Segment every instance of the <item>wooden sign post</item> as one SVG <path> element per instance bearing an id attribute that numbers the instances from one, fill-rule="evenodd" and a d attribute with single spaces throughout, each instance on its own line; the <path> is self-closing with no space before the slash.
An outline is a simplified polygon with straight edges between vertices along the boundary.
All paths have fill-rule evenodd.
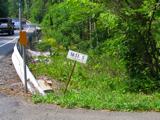
<path id="1" fill-rule="evenodd" d="M 69 59 L 74 60 L 74 65 L 73 66 L 70 74 L 65 88 L 64 93 L 65 94 L 68 88 L 69 84 L 71 80 L 71 78 L 75 69 L 77 61 L 78 62 L 86 64 L 88 57 L 89 56 L 81 53 L 80 53 L 70 50 L 69 51 L 67 57 Z"/>

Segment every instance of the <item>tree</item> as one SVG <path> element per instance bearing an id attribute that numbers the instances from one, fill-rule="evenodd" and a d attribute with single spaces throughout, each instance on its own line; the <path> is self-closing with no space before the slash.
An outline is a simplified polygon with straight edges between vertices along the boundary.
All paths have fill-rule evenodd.
<path id="1" fill-rule="evenodd" d="M 71 0 L 67 0 L 59 4 L 55 4 L 51 6 L 49 11 L 46 15 L 43 22 L 44 26 L 46 26 L 48 31 L 46 32 L 48 33 L 56 39 L 58 43 L 62 44 L 67 48 L 73 45 L 82 50 L 86 50 L 89 48 L 93 48 L 97 47 L 99 42 L 104 42 L 107 38 L 111 37 L 107 34 L 108 31 L 112 32 L 110 31 L 115 28 L 116 25 L 117 27 L 117 22 L 116 24 L 117 19 L 116 15 L 114 15 L 109 11 L 105 11 L 105 8 L 99 4 L 88 1 L 90 0 L 76 1 Z"/>
<path id="2" fill-rule="evenodd" d="M 8 1 L 4 0 L 1 0 L 0 3 L 0 17 L 7 17 L 8 15 Z"/>
<path id="3" fill-rule="evenodd" d="M 111 55 L 112 57 L 119 58 L 125 62 L 128 76 L 134 80 L 136 77 L 142 81 L 128 81 L 134 90 L 134 86 L 136 86 L 136 90 L 142 90 L 146 89 L 146 86 L 151 86 L 150 88 L 155 90 L 159 88 L 160 84 L 159 80 L 160 78 L 160 56 L 160 39 L 159 41 L 160 35 L 159 34 L 160 30 L 158 26 L 160 25 L 160 11 L 159 0 L 63 0 L 44 0 L 46 1 L 38 0 L 32 0 L 31 11 L 31 16 L 32 20 L 37 21 L 43 25 L 47 37 L 52 37 L 56 40 L 58 44 L 63 45 L 66 49 L 75 48 L 84 51 L 93 50 L 97 50 L 96 54 L 102 54 Z M 142 84 L 147 82 L 147 85 Z"/>

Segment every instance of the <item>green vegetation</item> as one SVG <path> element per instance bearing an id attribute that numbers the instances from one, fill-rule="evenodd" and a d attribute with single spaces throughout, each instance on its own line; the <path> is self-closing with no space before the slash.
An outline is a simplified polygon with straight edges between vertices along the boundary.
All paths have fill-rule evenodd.
<path id="1" fill-rule="evenodd" d="M 94 58 L 90 55 L 91 57 L 86 65 L 77 64 L 75 71 L 73 75 L 71 83 L 65 95 L 63 93 L 64 89 L 63 88 L 58 91 L 54 93 L 50 93 L 46 96 L 34 95 L 32 99 L 35 103 L 53 103 L 69 108 L 79 107 L 91 109 L 107 109 L 111 110 L 130 111 L 140 110 L 141 111 L 149 111 L 153 110 L 158 111 L 160 110 L 160 104 L 159 100 L 160 98 L 160 94 L 158 93 L 149 94 L 147 95 L 141 92 L 135 93 L 129 92 L 129 87 L 127 83 L 128 79 L 126 75 L 123 67 L 123 63 L 119 64 L 114 63 L 113 59 L 108 57 L 108 58 L 101 58 L 100 60 L 94 56 Z M 31 64 L 32 71 L 34 72 L 36 76 L 45 75 L 50 78 L 55 79 L 64 83 L 67 79 L 74 61 L 67 60 L 64 56 L 66 55 L 61 55 L 54 56 L 50 59 L 52 59 L 52 63 L 48 64 L 44 64 L 44 58 L 38 58 L 42 61 L 36 64 Z"/>
<path id="2" fill-rule="evenodd" d="M 4 2 L 7 0 L 1 0 L 0 3 L 0 17 L 6 17 L 8 13 L 7 7 L 8 3 L 9 2 Z"/>
<path id="3" fill-rule="evenodd" d="M 56 103 L 57 105 L 61 105 L 62 107 L 73 108 L 77 107 L 90 109 L 97 110 L 102 109 L 114 111 L 156 111 L 160 111 L 160 99 L 159 101 L 160 95 L 158 94 L 148 95 L 131 93 L 127 93 L 123 94 L 116 91 L 102 93 L 87 89 L 83 90 L 85 91 L 80 91 L 78 92 L 74 90 L 68 91 L 67 94 L 59 96 L 57 96 L 54 94 L 48 94 L 45 96 L 34 95 L 33 98 L 32 98 L 35 103 Z"/>
<path id="4" fill-rule="evenodd" d="M 148 95 L 141 92 L 136 93 L 130 92 L 130 87 L 127 82 L 129 81 L 128 75 L 126 76 L 124 64 L 123 62 L 115 63 L 118 61 L 113 58 L 104 56 L 99 57 L 91 54 L 93 53 L 89 53 L 89 60 L 86 65 L 77 63 L 75 71 L 72 77 L 71 83 L 65 95 L 63 86 L 59 90 L 52 93 L 47 94 L 46 96 L 34 95 L 31 99 L 36 103 L 53 103 L 59 105 L 63 107 L 71 108 L 78 107 L 90 109 L 102 109 L 124 111 L 149 111 L 153 110 L 158 111 L 160 110 L 160 102 L 159 104 L 160 94 L 157 92 Z M 47 58 L 38 58 L 42 61 L 35 64 L 31 64 L 32 70 L 37 77 L 43 75 L 47 76 L 52 79 L 59 81 L 63 83 L 66 83 L 73 64 L 73 61 L 66 59 L 66 54 L 62 52 L 60 55 L 55 55 L 50 58 L 52 62 L 49 64 L 44 64 L 44 60 Z"/>
<path id="5" fill-rule="evenodd" d="M 66 59 L 67 51 L 70 49 L 84 53 L 89 54 L 89 59 L 86 65 L 77 64 L 71 83 L 67 92 L 64 96 L 62 92 L 64 88 L 56 92 L 43 97 L 41 96 L 33 96 L 33 100 L 36 102 L 43 102 L 54 103 L 70 107 L 82 107 L 94 109 L 100 109 L 123 110 L 127 111 L 130 110 L 154 110 L 159 111 L 159 104 L 160 78 L 160 38 L 159 34 L 160 30 L 159 28 L 160 24 L 160 5 L 159 0 L 122 0 L 120 1 L 108 0 L 32 0 L 23 0 L 24 16 L 35 22 L 39 23 L 42 27 L 44 36 L 43 37 L 43 41 L 37 45 L 37 48 L 43 51 L 48 49 L 52 51 L 52 55 L 50 58 L 52 62 L 48 64 L 43 61 L 29 65 L 36 76 L 40 76 L 44 75 L 50 78 L 66 84 L 69 72 L 70 72 L 73 62 Z M 13 6 L 12 1 L 10 1 L 10 8 Z"/>

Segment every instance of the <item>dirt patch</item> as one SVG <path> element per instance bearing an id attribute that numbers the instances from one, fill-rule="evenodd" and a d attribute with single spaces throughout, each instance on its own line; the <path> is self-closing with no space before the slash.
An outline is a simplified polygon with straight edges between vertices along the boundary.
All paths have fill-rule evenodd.
<path id="1" fill-rule="evenodd" d="M 57 93 L 58 94 L 60 90 L 62 90 L 65 86 L 65 84 L 64 83 L 57 80 L 52 79 L 46 76 L 40 76 L 36 78 L 38 79 L 36 80 L 40 80 L 49 81 L 51 82 L 52 91 L 53 89 L 54 93 Z"/>
<path id="2" fill-rule="evenodd" d="M 26 94 L 24 90 L 24 87 L 16 72 L 14 67 L 12 63 L 11 56 L 12 55 L 10 55 L 6 56 L 3 60 L 0 61 L 0 93 L 12 96 L 19 96 L 24 97 L 28 99 L 31 99 L 31 94 L 29 93 Z"/>

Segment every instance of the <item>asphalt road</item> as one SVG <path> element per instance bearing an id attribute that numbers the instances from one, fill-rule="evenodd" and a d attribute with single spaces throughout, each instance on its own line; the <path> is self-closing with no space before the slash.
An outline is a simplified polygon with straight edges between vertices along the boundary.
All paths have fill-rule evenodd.
<path id="1" fill-rule="evenodd" d="M 21 86 L 20 81 L 16 73 L 12 64 L 11 58 L 11 54 L 13 50 L 13 47 L 16 41 L 15 42 L 15 37 L 17 37 L 18 33 L 18 31 L 14 36 L 0 35 L 0 120 L 160 120 L 160 113 L 156 112 L 111 112 L 106 110 L 98 111 L 89 110 L 81 109 L 70 109 L 60 108 L 59 106 L 53 105 L 38 104 L 38 105 L 33 104 L 31 101 L 28 101 L 28 97 L 25 96 L 23 90 L 23 86 Z"/>
<path id="2" fill-rule="evenodd" d="M 8 97 L 2 94 L 0 94 L 0 120 L 160 120 L 160 113 L 152 112 L 115 112 L 101 111 L 97 111 L 81 109 L 64 109 L 57 106 L 51 105 L 36 105 L 29 103 L 26 102 L 20 98 L 16 97 Z"/>
<path id="3" fill-rule="evenodd" d="M 18 36 L 18 31 L 15 31 L 15 34 L 12 36 L 8 36 L 8 35 L 4 33 L 5 34 L 0 34 L 0 59 L 4 58 L 4 57 L 13 51 L 13 48 L 16 41 L 16 37 Z"/>

